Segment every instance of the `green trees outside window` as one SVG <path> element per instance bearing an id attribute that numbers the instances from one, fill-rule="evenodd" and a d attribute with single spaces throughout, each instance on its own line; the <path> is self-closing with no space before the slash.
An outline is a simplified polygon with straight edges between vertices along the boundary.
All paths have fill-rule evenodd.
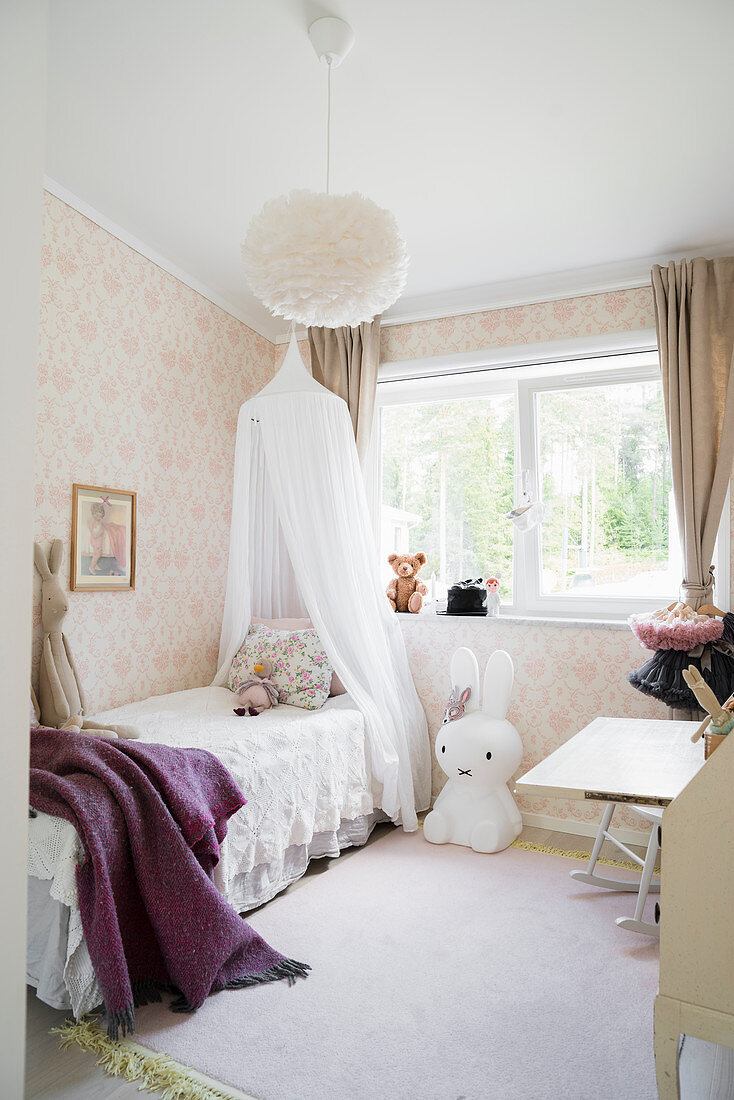
<path id="1" fill-rule="evenodd" d="M 672 503 L 670 466 L 660 379 L 619 375 L 619 381 L 608 375 L 603 380 L 530 378 L 496 393 L 381 406 L 380 432 L 382 528 L 382 554 L 424 551 L 428 558 L 422 577 L 436 576 L 436 595 L 442 596 L 450 584 L 468 577 L 500 573 L 503 602 L 513 602 L 513 570 L 517 539 L 539 540 L 525 557 L 527 576 L 516 576 L 515 582 L 543 597 L 615 597 L 651 599 L 677 592 L 680 569 Z M 520 534 L 504 516 L 514 505 L 522 467 L 535 471 L 546 516 L 538 533 Z M 524 438 L 528 455 L 515 454 L 517 438 Z M 518 426 L 518 406 L 528 422 Z"/>
<path id="2" fill-rule="evenodd" d="M 383 518 L 398 542 L 408 537 L 408 545 L 391 545 L 390 549 L 400 552 L 424 550 L 428 559 L 421 576 L 436 574 L 439 590 L 459 580 L 492 572 L 502 573 L 502 598 L 509 602 L 512 594 L 513 526 L 502 516 L 513 507 L 514 463 L 515 401 L 511 393 L 486 397 L 387 407 L 382 410 L 381 430 L 382 458 L 382 504 L 391 510 Z M 409 520 L 401 526 L 402 513 L 409 513 Z M 387 545 L 384 528 L 382 546 Z"/>
<path id="3" fill-rule="evenodd" d="M 671 475 L 660 382 L 638 381 L 624 384 L 599 385 L 538 392 L 535 396 L 540 480 L 547 515 L 542 528 L 542 593 L 577 593 L 646 595 L 660 573 L 668 571 Z"/>

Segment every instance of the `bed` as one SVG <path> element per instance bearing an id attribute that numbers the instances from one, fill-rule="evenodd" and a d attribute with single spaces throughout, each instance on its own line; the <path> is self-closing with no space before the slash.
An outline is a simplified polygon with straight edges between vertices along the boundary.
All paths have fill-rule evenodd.
<path id="1" fill-rule="evenodd" d="M 249 801 L 231 820 L 214 876 L 218 889 L 240 913 L 262 904 L 301 876 L 312 858 L 337 855 L 345 846 L 364 844 L 376 820 L 383 819 L 372 786 L 365 747 L 364 717 L 347 695 L 332 697 L 316 712 L 282 704 L 253 718 L 233 715 L 236 698 L 227 688 L 212 686 L 154 697 L 92 716 L 98 726 L 134 731 L 141 740 L 207 749 L 219 758 L 232 775 Z M 29 884 L 27 980 L 41 999 L 57 1009 L 71 1009 L 78 1018 L 99 1004 L 101 997 L 84 939 L 77 897 L 76 867 L 83 853 L 76 831 L 68 822 L 40 813 L 29 821 Z"/>

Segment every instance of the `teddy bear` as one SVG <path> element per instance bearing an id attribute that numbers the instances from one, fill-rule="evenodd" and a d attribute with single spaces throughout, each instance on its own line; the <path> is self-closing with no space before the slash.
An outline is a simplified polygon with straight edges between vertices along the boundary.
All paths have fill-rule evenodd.
<path id="1" fill-rule="evenodd" d="M 396 574 L 396 579 L 392 580 L 388 586 L 386 592 L 393 611 L 417 613 L 421 610 L 423 598 L 427 593 L 427 588 L 418 577 L 419 570 L 426 563 L 427 557 L 422 551 L 415 554 L 390 554 L 387 559 Z"/>

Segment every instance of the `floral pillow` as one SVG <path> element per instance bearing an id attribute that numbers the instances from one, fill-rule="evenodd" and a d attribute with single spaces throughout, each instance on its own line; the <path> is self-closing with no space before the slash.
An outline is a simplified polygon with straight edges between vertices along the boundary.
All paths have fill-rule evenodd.
<path id="1" fill-rule="evenodd" d="M 252 625 L 246 638 L 232 662 L 227 683 L 229 689 L 236 692 L 243 683 L 252 678 L 254 665 L 264 658 L 271 662 L 273 670 L 271 680 L 278 691 L 280 702 L 307 709 L 319 709 L 329 697 L 332 669 L 316 630 L 280 630 L 261 625 Z"/>

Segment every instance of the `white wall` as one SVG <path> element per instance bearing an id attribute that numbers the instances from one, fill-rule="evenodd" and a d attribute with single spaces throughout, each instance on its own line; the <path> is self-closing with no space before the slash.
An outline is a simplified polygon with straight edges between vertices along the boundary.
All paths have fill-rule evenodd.
<path id="1" fill-rule="evenodd" d="M 45 129 L 47 0 L 1 0 L 0 11 L 0 145 L 3 161 L 0 183 L 0 445 L 2 456 L 0 467 L 0 687 L 3 717 L 0 727 L 0 758 L 2 762 L 2 786 L 0 790 L 0 866 L 2 870 L 2 901 L 0 911 L 0 1094 L 6 1100 L 20 1100 L 23 1092 L 25 1016 L 25 948 L 27 800 L 32 561 L 34 396 L 35 392 L 40 275 L 41 196 Z"/>

